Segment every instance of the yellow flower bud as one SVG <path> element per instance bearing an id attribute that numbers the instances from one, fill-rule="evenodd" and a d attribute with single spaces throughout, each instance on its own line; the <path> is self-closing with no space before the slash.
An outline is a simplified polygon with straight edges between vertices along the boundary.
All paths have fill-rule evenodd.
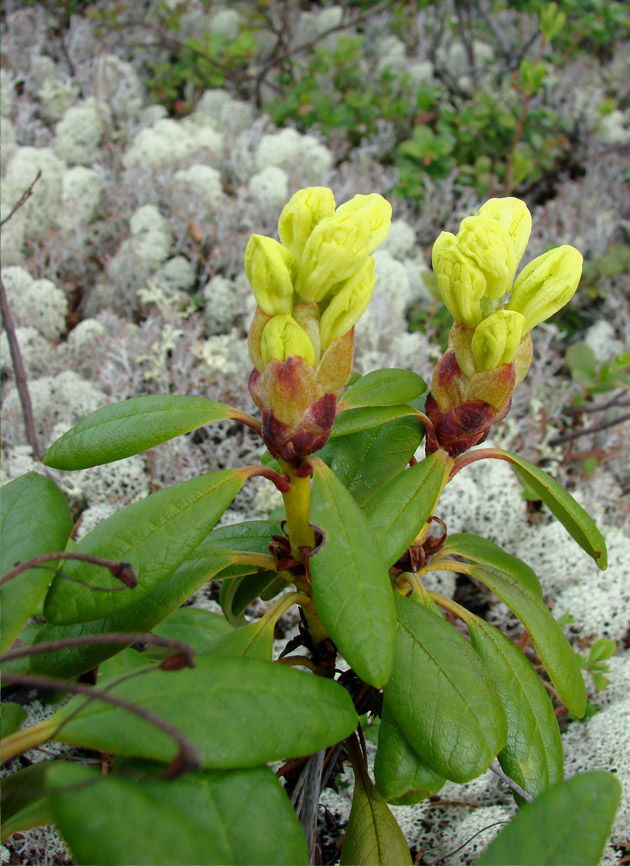
<path id="1" fill-rule="evenodd" d="M 307 240 L 315 226 L 323 219 L 332 216 L 335 210 L 335 203 L 332 191 L 325 187 L 308 187 L 295 193 L 281 212 L 278 224 L 279 237 L 283 245 L 289 249 L 296 259 L 300 258 Z"/>
<path id="2" fill-rule="evenodd" d="M 432 266 L 437 278 L 439 288 L 443 301 L 457 324 L 463 324 L 472 329 L 482 320 L 481 300 L 484 296 L 486 288 L 486 280 L 482 272 L 473 261 L 463 254 L 458 245 L 457 239 L 452 233 L 442 232 L 434 244 L 432 252 Z"/>
<path id="3" fill-rule="evenodd" d="M 370 256 L 364 264 L 356 273 L 346 280 L 332 299 L 321 317 L 320 328 L 321 347 L 323 353 L 333 341 L 349 332 L 365 311 L 372 296 L 375 282 L 375 274 L 374 259 Z"/>
<path id="4" fill-rule="evenodd" d="M 522 200 L 512 197 L 489 199 L 480 209 L 478 213 L 481 217 L 495 219 L 507 230 L 511 237 L 514 245 L 514 253 L 518 263 L 522 259 L 531 233 L 532 221 L 531 215 L 527 206 Z"/>
<path id="5" fill-rule="evenodd" d="M 486 318 L 477 326 L 472 337 L 471 346 L 476 368 L 478 372 L 488 371 L 505 364 L 511 363 L 514 359 L 523 334 L 524 320 L 523 316 L 513 311 L 505 310 L 499 310 Z"/>
<path id="6" fill-rule="evenodd" d="M 291 356 L 300 357 L 312 365 L 315 358 L 315 353 L 312 341 L 304 330 L 293 318 L 289 313 L 283 313 L 274 316 L 264 327 L 261 338 L 261 350 L 262 360 L 265 366 L 274 358 L 283 362 Z"/>
<path id="7" fill-rule="evenodd" d="M 510 290 L 520 259 L 516 255 L 513 241 L 508 231 L 495 219 L 478 216 L 465 218 L 461 223 L 457 238 L 457 242 L 461 252 L 474 261 L 486 278 L 486 297 L 493 299 L 499 298 Z"/>
<path id="8" fill-rule="evenodd" d="M 274 239 L 260 235 L 252 235 L 247 244 L 244 260 L 245 272 L 259 307 L 267 314 L 272 315 L 291 312 L 294 292 L 293 283 L 297 269 L 297 264 L 293 255 L 284 247 Z"/>
<path id="9" fill-rule="evenodd" d="M 576 290 L 581 277 L 583 256 L 571 245 L 563 245 L 541 255 L 528 264 L 519 275 L 515 283 L 508 309 L 522 313 L 525 319 L 523 334 L 527 333 L 538 324 L 547 319 L 569 302 Z"/>
<path id="10" fill-rule="evenodd" d="M 321 302 L 327 295 L 333 286 L 351 276 L 363 263 L 369 254 L 371 236 L 372 232 L 368 223 L 357 213 L 349 212 L 339 215 L 335 214 L 319 222 L 308 238 L 301 259 L 295 286 L 298 293 L 303 300 L 309 302 Z"/>
<path id="11" fill-rule="evenodd" d="M 391 227 L 392 208 L 390 203 L 379 194 L 373 193 L 368 195 L 358 194 L 338 207 L 335 213 L 338 216 L 348 213 L 356 213 L 371 227 L 371 236 L 368 254 L 374 252 L 386 239 Z"/>
<path id="12" fill-rule="evenodd" d="M 305 331 L 313 343 L 315 357 L 313 362 L 313 366 L 318 366 L 321 355 L 320 326 L 321 311 L 319 305 L 314 303 L 302 303 L 295 306 L 292 314 L 294 319 Z"/>

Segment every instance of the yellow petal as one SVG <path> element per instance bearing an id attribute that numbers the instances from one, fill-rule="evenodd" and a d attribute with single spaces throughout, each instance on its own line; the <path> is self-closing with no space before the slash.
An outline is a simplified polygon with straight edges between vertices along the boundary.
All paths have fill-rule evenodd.
<path id="1" fill-rule="evenodd" d="M 523 200 L 511 197 L 489 199 L 479 210 L 479 216 L 486 218 L 492 218 L 496 220 L 507 230 L 511 237 L 514 245 L 514 252 L 517 262 L 521 261 L 531 234 L 532 220 L 530 212 Z"/>
<path id="2" fill-rule="evenodd" d="M 364 221 L 370 226 L 371 234 L 368 253 L 374 252 L 386 239 L 390 231 L 392 210 L 391 204 L 379 194 L 373 193 L 368 195 L 358 194 L 348 201 L 339 206 L 336 211 L 336 215 L 340 215 L 353 212 L 359 214 Z"/>
<path id="3" fill-rule="evenodd" d="M 575 293 L 581 277 L 583 257 L 575 247 L 564 245 L 553 249 L 536 258 L 525 267 L 516 280 L 508 308 L 521 313 L 525 318 L 524 333 L 528 333 L 533 327 L 551 316 L 568 303 Z"/>
<path id="4" fill-rule="evenodd" d="M 478 372 L 488 371 L 504 364 L 511 363 L 515 356 L 523 334 L 524 318 L 520 314 L 507 310 L 499 310 L 486 318 L 477 326 L 472 337 L 471 346 L 476 368 Z"/>
<path id="5" fill-rule="evenodd" d="M 346 334 L 352 328 L 362 315 L 367 307 L 372 296 L 375 282 L 374 258 L 369 257 L 361 268 L 344 283 L 332 299 L 321 317 L 320 331 L 322 354 L 334 340 Z"/>
<path id="6" fill-rule="evenodd" d="M 486 291 L 486 278 L 474 261 L 462 253 L 455 236 L 447 232 L 442 232 L 434 244 L 432 252 L 432 265 L 437 278 L 439 288 L 443 301 L 457 324 L 463 324 L 473 329 L 482 319 L 481 301 Z"/>
<path id="7" fill-rule="evenodd" d="M 323 219 L 333 215 L 335 208 L 335 203 L 332 191 L 325 187 L 308 187 L 295 193 L 284 208 L 279 218 L 278 227 L 279 236 L 282 243 L 299 260 L 307 240 L 315 226 Z"/>
<path id="8" fill-rule="evenodd" d="M 309 302 L 320 302 L 325 298 L 334 285 L 348 278 L 359 269 L 369 254 L 371 234 L 371 228 L 359 213 L 347 212 L 324 219 L 314 228 L 307 241 L 300 261 L 296 283 L 296 289 L 302 300 Z"/>
<path id="9" fill-rule="evenodd" d="M 261 353 L 263 362 L 266 366 L 272 358 L 285 362 L 289 356 L 301 357 L 312 365 L 314 361 L 315 355 L 313 344 L 308 335 L 293 318 L 289 313 L 275 315 L 264 327 L 261 338 Z"/>
<path id="10" fill-rule="evenodd" d="M 297 264 L 292 254 L 274 239 L 260 235 L 252 235 L 247 244 L 244 260 L 245 272 L 259 307 L 269 315 L 290 312 L 292 308 L 294 291 L 293 282 L 297 269 Z"/>

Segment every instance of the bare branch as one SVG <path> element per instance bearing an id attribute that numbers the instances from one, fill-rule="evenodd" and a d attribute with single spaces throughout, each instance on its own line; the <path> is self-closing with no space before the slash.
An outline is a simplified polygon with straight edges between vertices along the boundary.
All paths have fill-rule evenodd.
<path id="1" fill-rule="evenodd" d="M 32 558 L 22 563 L 18 563 L 15 567 L 3 575 L 0 584 L 3 585 L 28 569 L 40 566 L 43 563 L 61 559 L 82 561 L 106 568 L 113 576 L 119 580 L 128 588 L 135 588 L 138 583 L 136 574 L 130 563 L 110 560 L 77 552 L 63 551 L 59 552 L 43 554 Z M 68 579 L 75 580 L 66 575 L 62 575 Z M 82 581 L 77 581 L 85 585 L 89 585 Z M 95 589 L 103 589 L 98 587 L 91 587 Z"/>
<path id="2" fill-rule="evenodd" d="M 34 190 L 35 185 L 42 175 L 42 171 L 40 169 L 28 188 L 23 192 L 21 197 L 14 205 L 9 213 L 0 223 L 0 228 L 10 221 L 14 215 L 26 202 L 32 195 Z"/>

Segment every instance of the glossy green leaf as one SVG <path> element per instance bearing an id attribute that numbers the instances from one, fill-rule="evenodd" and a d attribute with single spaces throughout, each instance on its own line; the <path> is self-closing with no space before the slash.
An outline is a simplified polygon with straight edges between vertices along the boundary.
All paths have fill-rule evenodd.
<path id="1" fill-rule="evenodd" d="M 268 768 L 224 771 L 199 771 L 168 781 L 158 776 L 162 767 L 150 764 L 134 770 L 124 766 L 124 774 L 106 776 L 66 763 L 49 774 L 54 816 L 77 864 L 182 864 L 286 864 L 306 863 L 307 856 L 304 836 L 286 793 Z"/>
<path id="2" fill-rule="evenodd" d="M 269 587 L 276 582 L 277 574 L 271 571 L 263 571 L 223 581 L 220 590 L 219 600 L 227 621 L 231 625 L 236 627 L 245 625 L 247 621 L 244 616 L 245 610 Z"/>
<path id="3" fill-rule="evenodd" d="M 113 632 L 149 632 L 172 612 L 181 606 L 189 596 L 224 569 L 234 562 L 235 553 L 217 548 L 204 541 L 185 561 L 150 592 L 133 605 L 103 618 L 66 626 L 44 625 L 37 635 L 36 643 Z M 32 672 L 51 676 L 73 678 L 87 671 L 119 652 L 124 646 L 116 645 L 84 646 L 50 652 L 32 657 Z"/>
<path id="4" fill-rule="evenodd" d="M 267 661 L 209 655 L 197 656 L 196 668 L 169 672 L 159 670 L 127 680 L 111 688 L 110 692 L 153 712 L 176 727 L 200 749 L 204 768 L 215 769 L 256 766 L 289 757 L 307 755 L 338 742 L 348 736 L 357 726 L 357 715 L 348 692 L 336 682 Z M 60 721 L 67 719 L 80 706 L 80 711 L 59 730 L 56 739 L 101 751 L 165 761 L 172 759 L 177 751 L 175 742 L 159 729 L 127 711 L 99 701 L 92 701 L 86 705 L 83 697 L 77 697 L 60 709 L 55 717 Z"/>
<path id="5" fill-rule="evenodd" d="M 261 619 L 255 622 L 250 623 L 240 628 L 232 628 L 230 632 L 218 638 L 201 653 L 216 656 L 237 656 L 271 661 L 272 656 L 274 633 L 274 622 L 268 623 Z"/>
<path id="6" fill-rule="evenodd" d="M 267 520 L 259 520 L 226 525 L 214 528 L 206 540 L 214 546 L 235 551 L 241 551 L 265 554 L 269 554 L 269 545 L 273 535 L 283 535 L 279 521 Z M 252 573 L 252 566 L 237 564 L 226 569 L 220 577 L 224 578 Z"/>
<path id="7" fill-rule="evenodd" d="M 28 714 L 22 705 L 8 701 L 3 701 L 0 706 L 0 738 L 5 738 L 20 729 Z"/>
<path id="8" fill-rule="evenodd" d="M 394 651 L 396 614 L 389 574 L 381 553 L 379 544 L 366 518 L 352 496 L 327 465 L 315 457 L 311 507 L 311 522 L 323 531 L 323 543 L 310 556 L 310 567 L 315 603 L 324 626 L 339 650 L 361 679 L 378 688 L 382 687 L 389 678 Z"/>
<path id="9" fill-rule="evenodd" d="M 324 448 L 318 452 L 318 456 L 328 465 L 347 488 L 360 505 L 364 504 L 388 481 L 404 470 L 422 441 L 423 430 L 414 418 L 402 418 L 390 422 L 382 426 L 330 440 Z"/>
<path id="10" fill-rule="evenodd" d="M 64 573 L 83 582 L 79 583 L 56 577 L 46 599 L 45 615 L 52 624 L 70 624 L 109 616 L 137 603 L 170 575 L 198 546 L 241 488 L 246 477 L 238 470 L 226 470 L 205 475 L 163 490 L 120 510 L 99 524 L 80 541 L 75 551 L 113 560 L 130 562 L 136 571 L 138 587 L 111 592 L 95 591 L 92 586 L 120 590 L 121 584 L 104 568 L 72 561 L 64 566 Z"/>
<path id="11" fill-rule="evenodd" d="M 19 562 L 24 562 L 36 556 L 65 550 L 66 544 L 73 526 L 72 516 L 64 495 L 52 480 L 35 472 L 29 472 L 3 486 L 1 500 L 1 571 L 3 575 Z M 51 580 L 55 563 L 47 562 L 47 568 L 31 569 L 6 582 L 0 590 L 2 641 L 1 646 L 2 653 L 8 649 L 19 634 L 24 624 L 44 595 Z"/>
<path id="12" fill-rule="evenodd" d="M 391 676 L 384 689 L 384 696 L 391 712 L 413 750 L 435 772 L 452 781 L 465 782 L 481 774 L 507 742 L 507 724 L 505 714 L 489 673 L 466 639 L 442 617 L 413 599 L 406 599 L 396 595 L 398 626 L 395 658 Z"/>
<path id="13" fill-rule="evenodd" d="M 14 660 L 3 661 L 0 669 L 0 673 L 4 679 L 8 673 L 19 674 L 27 673 L 30 668 L 31 661 L 29 656 L 25 656 Z M 31 624 L 23 627 L 18 636 L 12 644 L 12 648 L 22 648 L 32 645 L 42 625 L 35 624 Z"/>
<path id="14" fill-rule="evenodd" d="M 583 716 L 586 706 L 586 691 L 582 674 L 576 656 L 560 627 L 541 598 L 538 581 L 534 584 L 531 569 L 520 560 L 507 554 L 496 545 L 478 536 L 463 533 L 449 536 L 443 549 L 443 553 L 456 553 L 468 559 L 470 573 L 484 583 L 509 607 L 525 626 L 540 657 L 560 697 L 570 711 L 577 716 Z"/>
<path id="15" fill-rule="evenodd" d="M 361 377 L 344 392 L 339 404 L 340 411 L 365 407 L 374 407 L 391 406 L 406 403 L 420 396 L 427 388 L 426 382 L 417 374 L 409 370 L 392 368 L 390 369 L 376 370 Z"/>
<path id="16" fill-rule="evenodd" d="M 398 418 L 417 415 L 417 410 L 408 404 L 403 405 L 368 407 L 348 410 L 337 416 L 331 434 L 331 438 L 347 435 L 379 426 Z"/>
<path id="17" fill-rule="evenodd" d="M 517 646 L 497 629 L 477 617 L 467 622 L 472 645 L 490 672 L 493 679 L 507 717 L 508 729 L 507 745 L 497 757 L 506 774 L 520 785 L 533 798 L 563 778 L 563 756 L 562 743 L 558 724 L 550 698 L 532 666 Z"/>
<path id="18" fill-rule="evenodd" d="M 374 764 L 374 775 L 378 793 L 393 805 L 413 805 L 437 793 L 447 781 L 427 766 L 415 753 L 405 738 L 400 728 L 389 709 L 388 703 L 384 699 L 382 710 L 377 751 Z"/>
<path id="19" fill-rule="evenodd" d="M 597 866 L 603 853 L 621 795 L 621 787 L 616 777 L 603 771 L 590 771 L 558 783 L 521 809 L 489 846 L 478 861 L 479 866 L 497 866 L 508 863 L 514 866 Z"/>
<path id="20" fill-rule="evenodd" d="M 141 652 L 131 647 L 127 647 L 99 665 L 97 679 L 98 684 L 111 679 L 117 679 L 141 670 L 150 668 L 163 658 L 173 653 L 173 649 L 169 651 L 157 648 L 154 655 L 150 649 Z"/>
<path id="21" fill-rule="evenodd" d="M 581 547 L 591 556 L 602 570 L 607 569 L 607 552 L 605 540 L 592 518 L 559 483 L 545 472 L 512 452 L 501 450 L 500 451 L 521 477 L 528 487 L 534 490 L 549 509 Z"/>
<path id="22" fill-rule="evenodd" d="M 199 608 L 189 606 L 180 608 L 172 613 L 162 622 L 152 630 L 154 634 L 164 637 L 185 642 L 193 647 L 197 652 L 204 649 L 220 637 L 232 633 L 233 628 L 222 615 Z"/>
<path id="23" fill-rule="evenodd" d="M 137 454 L 175 437 L 215 421 L 242 416 L 239 410 L 204 398 L 169 394 L 138 397 L 103 407 L 90 414 L 64 434 L 47 449 L 42 460 L 45 464 L 57 469 L 75 470 L 115 461 Z"/>
<path id="24" fill-rule="evenodd" d="M 341 866 L 374 866 L 383 866 L 412 864 L 411 855 L 403 833 L 387 805 L 375 796 L 374 787 L 369 779 L 360 773 L 356 773 L 351 811 L 342 848 L 340 862 Z"/>
<path id="25" fill-rule="evenodd" d="M 386 563 L 392 566 L 408 548 L 433 513 L 445 481 L 446 463 L 446 452 L 438 451 L 418 463 L 400 473 L 384 486 L 368 501 L 363 510 L 380 541 Z"/>
<path id="26" fill-rule="evenodd" d="M 58 762 L 41 762 L 24 768 L 2 779 L 1 794 L 2 817 L 1 838 L 2 842 L 14 833 L 53 822 L 53 818 L 46 785 L 46 775 L 51 766 Z"/>

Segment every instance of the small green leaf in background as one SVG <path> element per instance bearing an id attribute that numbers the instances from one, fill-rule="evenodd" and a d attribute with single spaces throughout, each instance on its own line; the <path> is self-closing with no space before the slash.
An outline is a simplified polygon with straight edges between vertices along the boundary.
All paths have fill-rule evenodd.
<path id="1" fill-rule="evenodd" d="M 104 569 L 84 563 L 72 562 L 64 566 L 64 574 L 78 578 L 82 583 L 65 580 L 60 576 L 55 579 L 46 599 L 45 614 L 49 622 L 60 625 L 98 619 L 115 613 L 138 602 L 170 575 L 202 541 L 241 488 L 246 478 L 238 469 L 210 473 L 167 488 L 123 508 L 99 524 L 80 541 L 76 548 L 77 552 L 132 563 L 138 579 L 137 588 L 111 592 L 93 591 L 90 585 L 120 589 L 120 583 Z"/>
<path id="2" fill-rule="evenodd" d="M 409 370 L 393 368 L 373 371 L 359 378 L 342 396 L 339 403 L 339 412 L 364 407 L 392 406 L 407 403 L 421 395 L 427 388 L 426 382 L 417 374 Z"/>
<path id="3" fill-rule="evenodd" d="M 411 854 L 403 833 L 387 805 L 375 796 L 375 790 L 370 780 L 361 773 L 355 773 L 355 783 L 351 811 L 341 852 L 340 866 L 387 866 L 412 864 Z"/>
<path id="4" fill-rule="evenodd" d="M 4 700 L 0 705 L 0 738 L 4 739 L 20 729 L 27 717 L 27 712 L 22 705 Z"/>
<path id="5" fill-rule="evenodd" d="M 378 689 L 388 681 L 394 652 L 396 616 L 392 589 L 387 566 L 382 558 L 380 547 L 366 518 L 349 492 L 324 462 L 313 457 L 314 472 L 311 507 L 311 523 L 323 531 L 323 543 L 310 555 L 310 568 L 315 603 L 323 624 L 332 640 L 359 677 Z"/>
<path id="6" fill-rule="evenodd" d="M 351 409 L 338 415 L 330 435 L 332 439 L 376 427 L 398 418 L 417 415 L 417 409 L 407 404 L 402 405 L 369 407 L 363 408 Z"/>
<path id="7" fill-rule="evenodd" d="M 305 864 L 308 858 L 304 836 L 292 806 L 281 784 L 267 768 L 193 772 L 168 782 L 158 777 L 163 767 L 149 764 L 133 773 L 133 765 L 124 762 L 120 775 L 105 776 L 68 763 L 55 766 L 48 775 L 54 817 L 78 864 L 141 864 L 225 864 Z"/>
<path id="8" fill-rule="evenodd" d="M 472 645 L 490 672 L 505 710 L 508 726 L 507 746 L 497 756 L 505 773 L 534 798 L 563 778 L 563 750 L 558 724 L 550 698 L 532 666 L 515 644 L 500 631 L 477 617 L 471 618 L 467 623 Z"/>
<path id="9" fill-rule="evenodd" d="M 379 729 L 378 746 L 374 764 L 374 773 L 377 792 L 393 805 L 414 805 L 424 799 L 437 793 L 447 781 L 428 767 L 415 753 L 405 738 L 390 711 L 386 700 L 384 699 Z"/>
<path id="10" fill-rule="evenodd" d="M 73 524 L 72 516 L 64 495 L 52 480 L 35 472 L 29 472 L 5 485 L 2 490 L 1 515 L 1 571 L 3 575 L 19 562 L 24 562 L 36 556 L 65 550 Z M 45 593 L 53 574 L 54 562 L 47 562 L 45 568 L 30 569 L 4 584 L 0 591 L 2 635 L 1 651 L 6 651 L 11 645 Z"/>
<path id="11" fill-rule="evenodd" d="M 82 637 L 88 635 L 115 632 L 149 632 L 172 612 L 178 608 L 200 587 L 234 562 L 236 554 L 215 547 L 204 541 L 187 558 L 180 566 L 170 573 L 147 595 L 134 604 L 106 617 L 65 626 L 46 624 L 38 632 L 35 643 Z M 55 677 L 72 678 L 92 669 L 124 648 L 120 645 L 93 645 L 57 650 L 33 656 L 31 667 L 33 672 Z"/>
<path id="12" fill-rule="evenodd" d="M 566 362 L 572 377 L 577 383 L 588 389 L 594 384 L 597 376 L 597 367 L 595 354 L 589 345 L 583 342 L 579 342 L 572 345 L 567 349 L 566 356 Z"/>
<path id="13" fill-rule="evenodd" d="M 512 452 L 496 449 L 503 455 L 525 482 L 528 487 L 534 490 L 556 518 L 563 524 L 569 533 L 576 541 L 595 561 L 601 570 L 605 570 L 607 566 L 607 551 L 604 538 L 591 517 L 559 483 L 545 472 Z"/>
<path id="14" fill-rule="evenodd" d="M 57 469 L 77 470 L 115 461 L 137 454 L 175 437 L 212 422 L 244 415 L 239 410 L 204 398 L 179 395 L 154 395 L 133 398 L 122 402 L 103 407 L 90 414 L 65 433 L 48 448 L 42 460 L 45 464 Z"/>
<path id="15" fill-rule="evenodd" d="M 402 472 L 385 485 L 368 501 L 363 510 L 380 541 L 386 563 L 392 566 L 407 549 L 431 516 L 443 487 L 446 465 L 446 452 L 438 451 L 418 463 Z"/>
<path id="16" fill-rule="evenodd" d="M 324 448 L 318 452 L 318 456 L 329 466 L 350 492 L 357 503 L 363 505 L 385 484 L 405 469 L 421 442 L 423 435 L 423 429 L 414 418 L 400 418 L 378 427 L 330 440 Z"/>
<path id="17" fill-rule="evenodd" d="M 562 630 L 541 598 L 540 585 L 532 570 L 519 559 L 506 553 L 496 545 L 486 539 L 470 534 L 461 533 L 449 536 L 442 550 L 444 554 L 457 553 L 470 561 L 467 570 L 480 580 L 515 613 L 529 633 L 533 643 L 560 697 L 572 714 L 582 717 L 586 706 L 586 689 L 576 656 Z"/>
<path id="18" fill-rule="evenodd" d="M 489 846 L 478 861 L 478 866 L 497 866 L 510 863 L 514 866 L 597 866 L 604 850 L 621 796 L 621 786 L 614 775 L 600 771 L 591 771 L 558 783 L 521 809 Z"/>
<path id="19" fill-rule="evenodd" d="M 384 697 L 394 718 L 411 747 L 435 773 L 457 782 L 469 781 L 485 771 L 494 757 L 505 747 L 507 740 L 507 724 L 504 711 L 489 673 L 466 639 L 442 617 L 413 600 L 395 595 L 398 624 L 395 656 L 391 676 L 384 689 Z"/>
<path id="20" fill-rule="evenodd" d="M 218 769 L 258 766 L 276 760 L 307 755 L 343 740 L 356 728 L 358 718 L 349 693 L 336 682 L 272 662 L 208 654 L 197 656 L 195 668 L 169 672 L 157 669 L 114 685 L 110 680 L 110 692 L 151 711 L 176 727 L 200 750 L 204 769 Z M 84 697 L 77 697 L 62 707 L 54 717 L 58 722 L 66 721 L 55 736 L 57 740 L 106 752 L 170 762 L 177 750 L 174 741 L 155 726 L 121 708 L 96 700 L 86 703 Z M 105 689 L 108 683 L 99 683 Z"/>

